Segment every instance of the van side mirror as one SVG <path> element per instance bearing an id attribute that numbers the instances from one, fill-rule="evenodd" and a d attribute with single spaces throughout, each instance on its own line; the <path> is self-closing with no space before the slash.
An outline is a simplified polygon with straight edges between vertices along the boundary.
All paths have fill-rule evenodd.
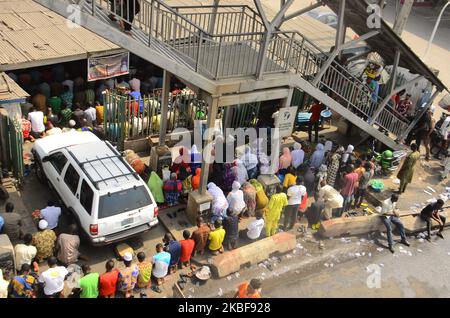
<path id="1" fill-rule="evenodd" d="M 50 156 L 46 156 L 42 158 L 42 162 L 47 162 L 51 161 L 51 157 Z"/>

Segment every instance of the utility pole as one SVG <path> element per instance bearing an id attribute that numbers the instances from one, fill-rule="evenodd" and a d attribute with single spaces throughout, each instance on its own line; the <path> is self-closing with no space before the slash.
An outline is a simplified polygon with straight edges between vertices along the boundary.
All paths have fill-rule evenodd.
<path id="1" fill-rule="evenodd" d="M 410 14 L 414 1 L 415 0 L 397 0 L 399 1 L 403 1 L 403 4 L 400 4 L 401 6 L 395 21 L 393 28 L 394 32 L 400 37 L 403 31 Z"/>

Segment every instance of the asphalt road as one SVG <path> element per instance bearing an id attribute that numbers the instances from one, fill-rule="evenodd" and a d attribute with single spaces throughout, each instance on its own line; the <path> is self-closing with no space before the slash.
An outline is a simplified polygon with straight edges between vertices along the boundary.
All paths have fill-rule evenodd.
<path id="1" fill-rule="evenodd" d="M 450 297 L 450 249 L 450 231 L 444 232 L 445 240 L 433 236 L 432 244 L 426 241 L 422 242 L 415 238 L 411 238 L 411 248 L 403 247 L 399 244 L 395 245 L 396 254 L 385 253 L 373 253 L 370 258 L 367 254 L 351 261 L 331 267 L 318 267 L 317 272 L 307 276 L 298 275 L 291 272 L 279 277 L 275 280 L 265 281 L 263 293 L 265 297 L 286 297 L 295 298 L 302 297 L 306 298 L 337 297 L 359 298 L 363 297 L 378 298 L 403 297 Z"/>

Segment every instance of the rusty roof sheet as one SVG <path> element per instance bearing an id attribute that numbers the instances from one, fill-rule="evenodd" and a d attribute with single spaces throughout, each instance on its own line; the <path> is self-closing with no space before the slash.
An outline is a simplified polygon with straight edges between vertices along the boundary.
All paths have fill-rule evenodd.
<path id="1" fill-rule="evenodd" d="M 5 73 L 3 72 L 1 73 L 0 74 L 0 101 L 15 100 L 26 98 L 30 95 L 25 91 L 15 82 Z"/>
<path id="2" fill-rule="evenodd" d="M 8 69 L 13 69 L 17 63 L 17 68 L 27 67 L 27 63 L 44 60 L 55 59 L 55 63 L 59 59 L 96 53 L 119 49 L 119 47 L 107 40 L 86 29 L 79 27 L 73 28 L 67 19 L 30 0 L 0 0 L 0 69 L 2 65 L 8 65 Z"/>

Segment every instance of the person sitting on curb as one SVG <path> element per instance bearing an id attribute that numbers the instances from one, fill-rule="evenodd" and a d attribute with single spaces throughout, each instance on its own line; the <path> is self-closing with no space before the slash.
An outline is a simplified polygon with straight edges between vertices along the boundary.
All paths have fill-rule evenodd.
<path id="1" fill-rule="evenodd" d="M 392 228 L 391 223 L 395 224 L 401 236 L 401 243 L 407 246 L 410 246 L 409 242 L 407 241 L 404 227 L 399 217 L 400 217 L 398 209 L 396 207 L 399 198 L 398 194 L 394 194 L 382 203 L 381 218 L 386 227 L 387 233 L 388 244 L 388 248 L 391 253 L 394 253 L 393 244 L 392 232 Z"/>
<path id="2" fill-rule="evenodd" d="M 439 227 L 439 231 L 435 234 L 439 237 L 443 239 L 442 231 L 443 231 L 446 222 L 446 218 L 443 215 L 439 214 L 439 210 L 441 210 L 445 202 L 441 199 L 438 199 L 436 203 L 429 204 L 421 211 L 420 215 L 421 219 L 427 223 L 427 235 L 426 239 L 431 242 L 431 235 L 432 221 L 438 222 Z"/>
<path id="3" fill-rule="evenodd" d="M 214 230 L 210 232 L 208 237 L 209 243 L 208 247 L 210 251 L 211 251 L 213 255 L 217 255 L 224 252 L 223 246 L 223 242 L 226 234 L 225 230 L 222 227 L 222 222 L 220 219 L 215 221 L 214 226 Z"/>

